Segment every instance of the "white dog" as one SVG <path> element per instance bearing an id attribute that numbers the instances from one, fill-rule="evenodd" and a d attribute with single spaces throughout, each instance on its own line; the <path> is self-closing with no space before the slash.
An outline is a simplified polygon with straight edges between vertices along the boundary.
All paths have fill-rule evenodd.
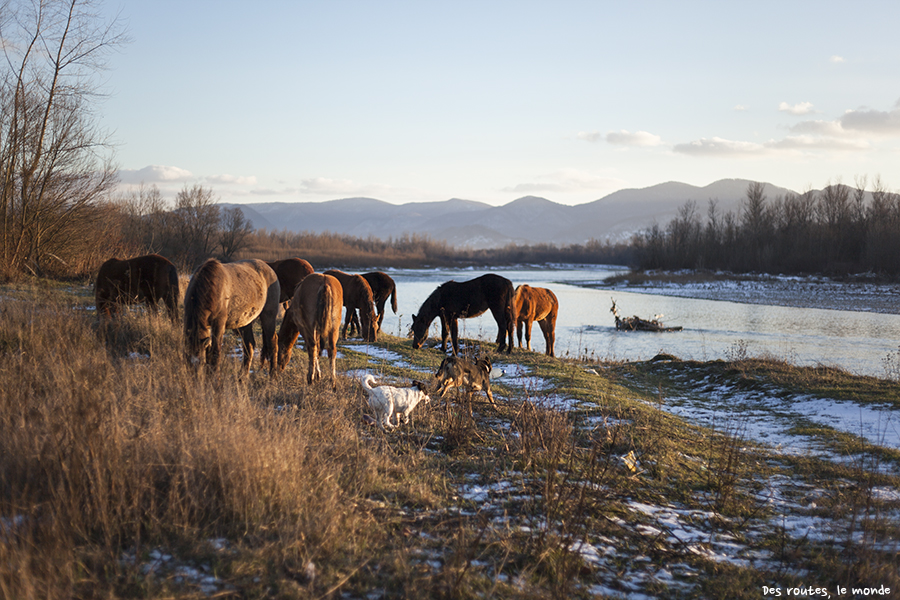
<path id="1" fill-rule="evenodd" d="M 413 387 L 403 388 L 385 385 L 376 387 L 372 385 L 377 381 L 371 374 L 367 374 L 361 383 L 368 393 L 368 404 L 376 414 L 376 421 L 381 429 L 395 427 L 391 422 L 392 415 L 396 414 L 398 426 L 401 416 L 405 424 L 409 422 L 409 415 L 420 402 L 430 403 L 430 397 L 425 393 L 426 385 L 414 380 Z"/>

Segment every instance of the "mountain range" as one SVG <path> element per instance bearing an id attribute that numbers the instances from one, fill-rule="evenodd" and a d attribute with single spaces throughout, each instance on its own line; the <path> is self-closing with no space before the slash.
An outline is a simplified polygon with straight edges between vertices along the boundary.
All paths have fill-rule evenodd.
<path id="1" fill-rule="evenodd" d="M 572 206 L 560 204 L 540 197 L 526 196 L 500 206 L 459 199 L 436 202 L 409 203 L 397 205 L 370 198 L 348 198 L 323 202 L 221 204 L 225 207 L 240 207 L 255 228 L 272 231 L 313 232 L 329 232 L 365 238 L 395 239 L 407 234 L 423 235 L 462 248 L 484 248 L 501 247 L 511 243 L 522 244 L 554 243 L 561 246 L 593 240 L 625 241 L 632 235 L 657 223 L 662 226 L 669 222 L 687 201 L 695 201 L 703 219 L 710 199 L 717 201 L 719 212 L 737 212 L 751 182 L 740 179 L 723 179 L 702 188 L 674 181 L 640 189 L 623 189 L 593 202 Z M 791 192 L 787 189 L 765 184 L 768 199 Z"/>

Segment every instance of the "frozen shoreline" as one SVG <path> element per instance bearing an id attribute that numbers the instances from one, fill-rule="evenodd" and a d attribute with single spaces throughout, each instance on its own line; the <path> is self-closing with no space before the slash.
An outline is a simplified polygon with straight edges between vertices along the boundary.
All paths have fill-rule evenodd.
<path id="1" fill-rule="evenodd" d="M 690 282 L 651 281 L 638 284 L 625 282 L 613 284 L 580 282 L 590 287 L 677 297 L 801 308 L 809 308 L 890 314 L 900 314 L 900 284 L 856 282 L 848 283 L 836 281 L 822 277 L 760 276 L 752 279 L 727 279 Z"/>

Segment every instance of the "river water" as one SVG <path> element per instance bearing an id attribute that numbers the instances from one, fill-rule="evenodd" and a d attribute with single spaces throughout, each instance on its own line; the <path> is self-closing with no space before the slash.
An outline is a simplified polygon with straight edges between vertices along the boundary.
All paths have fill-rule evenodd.
<path id="1" fill-rule="evenodd" d="M 814 307 L 836 305 L 824 299 L 790 302 L 791 306 L 767 304 L 761 292 L 750 291 L 755 297 L 734 301 L 735 295 L 725 283 L 718 290 L 706 288 L 701 298 L 680 297 L 684 290 L 658 288 L 638 291 L 598 287 L 605 278 L 623 270 L 616 267 L 567 267 L 492 269 L 514 283 L 550 288 L 559 299 L 560 307 L 557 325 L 556 356 L 608 360 L 645 360 L 663 351 L 683 359 L 710 360 L 766 355 L 787 360 L 795 364 L 837 366 L 853 373 L 882 377 L 898 372 L 900 335 L 900 315 Z M 388 270 L 398 287 L 398 315 L 392 314 L 389 308 L 382 328 L 393 335 L 407 335 L 413 315 L 436 286 L 449 280 L 464 281 L 484 274 L 487 270 L 471 269 Z M 621 315 L 648 318 L 661 314 L 664 325 L 684 327 L 680 332 L 617 332 L 610 309 L 614 297 Z M 495 341 L 498 328 L 489 312 L 479 317 L 460 321 L 460 336 Z M 545 344 L 538 325 L 533 326 L 532 347 L 542 353 Z M 439 322 L 435 319 L 430 334 L 433 341 L 440 336 Z M 804 295 L 804 287 L 798 284 L 796 297 Z"/>

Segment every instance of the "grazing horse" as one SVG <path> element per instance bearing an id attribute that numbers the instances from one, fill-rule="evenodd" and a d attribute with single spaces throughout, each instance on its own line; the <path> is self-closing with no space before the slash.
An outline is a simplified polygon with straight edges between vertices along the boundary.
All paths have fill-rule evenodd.
<path id="1" fill-rule="evenodd" d="M 389 276 L 382 272 L 369 272 L 361 275 L 366 280 L 373 292 L 373 297 L 377 313 L 377 329 L 381 329 L 385 313 L 385 303 L 389 297 L 391 300 L 391 307 L 394 314 L 397 314 L 397 305 L 396 286 L 394 280 Z M 354 312 L 351 323 L 350 331 L 351 335 L 354 331 L 360 331 L 360 325 L 356 313 Z"/>
<path id="2" fill-rule="evenodd" d="M 513 303 L 514 290 L 511 280 L 495 274 L 486 274 L 471 280 L 463 282 L 449 281 L 437 287 L 421 306 L 417 315 L 413 315 L 413 347 L 419 349 L 426 338 L 431 323 L 437 317 L 441 317 L 441 350 L 446 351 L 448 328 L 452 341 L 453 356 L 459 354 L 458 336 L 458 319 L 478 316 L 489 310 L 497 323 L 499 330 L 497 338 L 498 351 L 511 352 L 513 347 L 513 334 L 516 318 Z"/>
<path id="3" fill-rule="evenodd" d="M 210 258 L 196 270 L 189 283 L 184 300 L 185 315 L 184 326 L 187 360 L 198 366 L 204 361 L 215 370 L 218 366 L 225 329 L 232 329 L 239 334 L 243 342 L 242 380 L 249 372 L 255 346 L 252 324 L 259 317 L 263 335 L 261 356 L 263 365 L 269 360 L 270 375 L 276 375 L 277 341 L 275 329 L 280 297 L 280 285 L 274 272 L 265 262 L 253 259 L 224 264 Z"/>
<path id="4" fill-rule="evenodd" d="M 346 338 L 349 327 L 356 310 L 359 310 L 361 325 L 361 337 L 367 342 L 375 342 L 377 337 L 377 321 L 372 290 L 365 278 L 360 275 L 351 275 L 339 270 L 329 270 L 324 273 L 335 277 L 342 287 L 343 295 L 343 304 L 346 309 L 345 321 L 342 335 Z"/>
<path id="5" fill-rule="evenodd" d="M 524 284 L 517 287 L 514 294 L 514 305 L 516 314 L 518 347 L 522 348 L 522 332 L 524 327 L 527 349 L 531 352 L 531 332 L 533 323 L 537 321 L 543 334 L 546 345 L 545 353 L 550 356 L 554 356 L 555 334 L 555 326 L 559 308 L 557 298 L 551 290 L 545 288 L 533 287 Z"/>
<path id="6" fill-rule="evenodd" d="M 278 334 L 279 354 L 279 369 L 283 370 L 290 360 L 292 349 L 299 334 L 303 335 L 309 361 L 307 377 L 308 385 L 322 378 L 318 358 L 321 351 L 326 348 L 329 354 L 333 386 L 336 380 L 336 347 L 341 327 L 342 287 L 337 279 L 330 275 L 314 273 L 304 278 L 296 288 L 290 307 L 286 313 Z"/>
<path id="7" fill-rule="evenodd" d="M 98 317 L 110 317 L 118 312 L 119 305 L 145 302 L 154 314 L 158 313 L 157 301 L 162 299 L 173 322 L 178 320 L 178 309 L 179 282 L 177 268 L 167 259 L 155 253 L 124 260 L 112 258 L 103 263 L 97 275 L 94 288 L 96 307 Z"/>
<path id="8" fill-rule="evenodd" d="M 281 288 L 280 301 L 282 304 L 289 302 L 293 296 L 293 292 L 302 279 L 315 271 L 308 261 L 298 258 L 288 258 L 286 259 L 265 263 L 276 273 Z"/>

